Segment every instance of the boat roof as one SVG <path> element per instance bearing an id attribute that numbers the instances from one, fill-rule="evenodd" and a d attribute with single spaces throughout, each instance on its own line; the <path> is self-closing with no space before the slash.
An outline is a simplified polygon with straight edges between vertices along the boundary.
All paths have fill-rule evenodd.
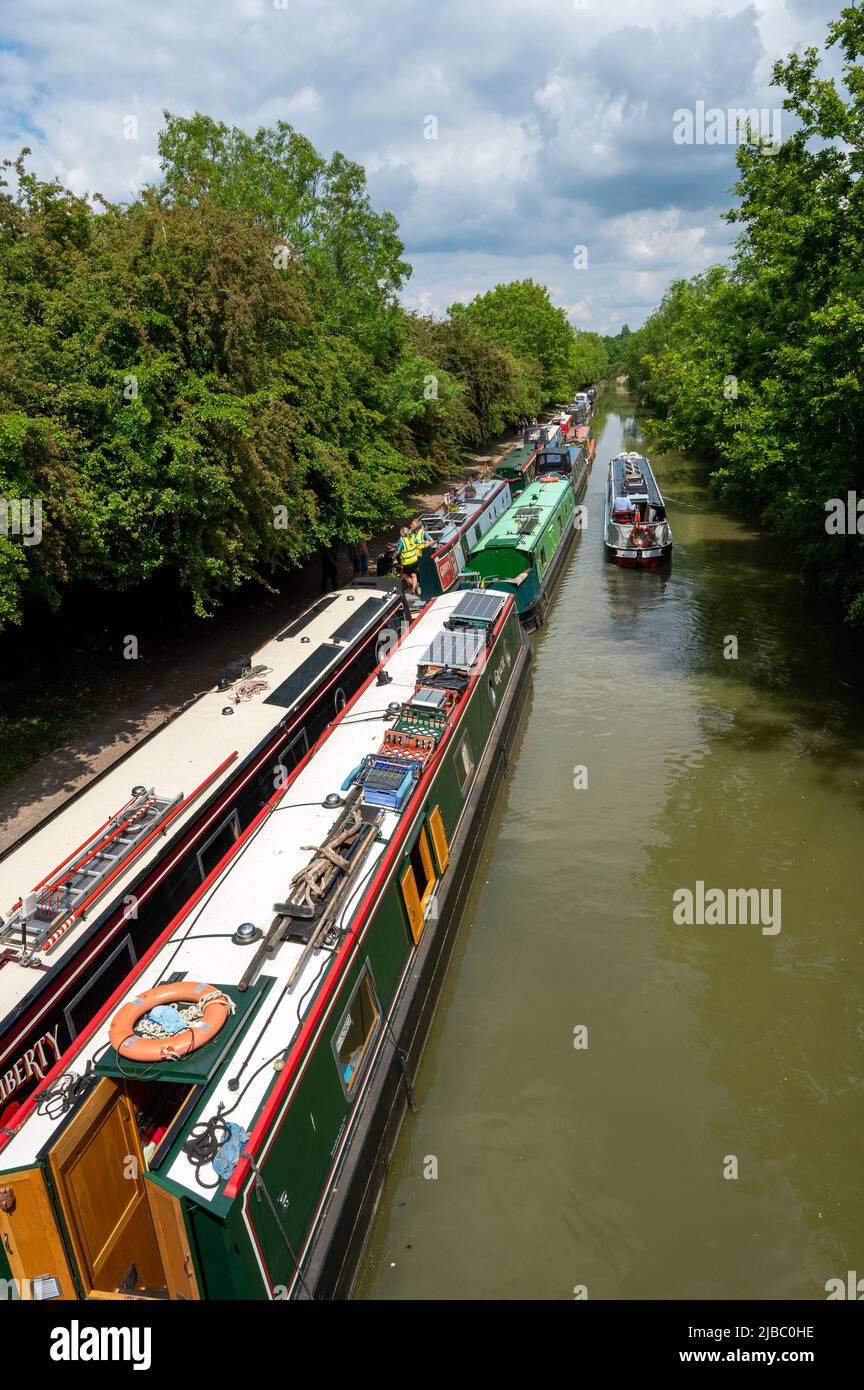
<path id="1" fill-rule="evenodd" d="M 539 537 L 567 489 L 573 489 L 568 477 L 547 482 L 534 482 L 522 492 L 471 551 L 471 557 L 491 549 L 509 549 L 530 550 Z"/>
<path id="2" fill-rule="evenodd" d="M 527 467 L 537 452 L 548 446 L 559 434 L 564 417 L 569 418 L 570 413 L 565 407 L 558 412 L 554 413 L 536 426 L 529 427 L 524 443 L 512 446 L 497 462 L 495 469 L 497 476 L 508 478 L 518 477 Z"/>
<path id="3" fill-rule="evenodd" d="M 235 689 L 219 690 L 217 684 L 194 700 L 6 852 L 0 860 L 0 912 L 7 921 L 16 903 L 49 875 L 128 802 L 132 787 L 153 788 L 160 797 L 190 796 L 217 769 L 222 769 L 195 800 L 169 823 L 172 837 L 195 817 L 205 799 L 232 776 L 233 770 L 304 703 L 311 689 L 378 625 L 394 599 L 392 591 L 346 587 L 320 599 L 250 655 L 250 665 L 269 668 L 259 679 L 266 684 L 238 703 L 233 703 Z M 9 959 L 0 963 L 0 1018 L 5 1018 L 47 974 Z M 89 916 L 116 899 L 164 852 L 164 836 L 158 836 L 132 859 L 89 910 Z M 82 922 L 62 936 L 49 954 L 38 953 L 41 963 L 54 966 L 69 952 L 87 926 Z"/>
<path id="4" fill-rule="evenodd" d="M 663 500 L 647 458 L 643 455 L 633 452 L 627 452 L 614 457 L 610 463 L 610 474 L 613 484 L 613 491 L 616 498 L 625 497 L 640 500 L 646 499 L 653 504 L 662 504 Z"/>
<path id="5" fill-rule="evenodd" d="M 452 641 L 457 634 L 443 626 L 459 605 L 476 605 L 477 595 L 455 590 L 430 601 L 383 665 L 391 681 L 381 686 L 373 677 L 331 726 L 262 818 L 241 835 L 231 858 L 213 873 L 200 897 L 172 927 L 169 940 L 157 944 L 125 982 L 121 998 L 129 999 L 178 974 L 194 982 L 229 988 L 238 984 L 251 958 L 251 947 L 234 945 L 232 935 L 241 923 L 252 923 L 266 933 L 273 919 L 274 903 L 285 900 L 292 877 L 311 862 L 310 846 L 323 845 L 341 810 L 323 805 L 328 794 L 338 791 L 365 755 L 377 753 L 387 727 L 388 707 L 408 701 L 418 687 L 418 666 L 432 645 Z M 285 988 L 304 951 L 303 945 L 286 939 L 263 967 L 259 979 L 272 979 L 265 1000 L 246 1029 L 241 1025 L 231 1043 L 230 1063 L 209 1085 L 184 1127 L 183 1139 L 198 1120 L 214 1114 L 219 1103 L 231 1110 L 230 1120 L 249 1132 L 276 1077 L 273 1057 L 287 1057 L 340 950 L 311 953 L 289 993 Z M 338 922 L 343 934 L 353 924 L 375 871 L 401 826 L 408 831 L 419 810 L 410 798 L 401 810 L 384 808 L 378 839 L 369 853 L 355 888 L 349 890 Z M 32 1164 L 63 1121 L 35 1106 L 0 1153 L 0 1170 Z M 120 1004 L 115 1000 L 67 1052 L 59 1066 L 79 1072 L 108 1048 L 110 1021 Z M 222 1184 L 209 1191 L 198 1185 L 190 1159 L 180 1150 L 158 1170 L 203 1205 L 215 1200 Z M 451 711 L 438 750 L 444 746 L 463 711 L 468 694 L 463 694 Z M 508 595 L 489 595 L 496 600 L 492 622 L 498 624 L 514 602 Z M 231 1090 L 228 1083 L 242 1061 L 246 1063 L 241 1091 Z M 199 1170 L 203 1182 L 215 1183 L 216 1175 L 208 1163 Z"/>
<path id="6" fill-rule="evenodd" d="M 432 512 L 421 514 L 422 525 L 433 544 L 432 555 L 437 554 L 451 545 L 486 509 L 505 484 L 504 480 L 495 477 L 468 483 L 453 493 L 450 505 L 443 504 Z"/>

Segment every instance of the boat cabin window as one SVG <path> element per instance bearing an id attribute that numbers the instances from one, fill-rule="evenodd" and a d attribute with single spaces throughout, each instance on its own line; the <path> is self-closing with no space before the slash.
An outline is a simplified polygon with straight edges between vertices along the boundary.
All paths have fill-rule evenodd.
<path id="1" fill-rule="evenodd" d="M 410 862 L 414 872 L 421 904 L 424 908 L 435 882 L 435 878 L 429 849 L 428 838 L 424 829 L 420 833 L 409 855 Z"/>
<path id="2" fill-rule="evenodd" d="M 425 927 L 425 911 L 436 883 L 436 878 L 426 828 L 423 827 L 408 854 L 408 861 L 401 876 L 400 885 L 411 931 L 415 944 L 419 941 Z"/>
<path id="3" fill-rule="evenodd" d="M 274 769 L 274 791 L 285 785 L 288 776 L 299 764 L 309 749 L 309 742 L 306 729 L 302 727 L 281 751 Z"/>
<path id="4" fill-rule="evenodd" d="M 349 1099 L 355 1094 L 381 1020 L 381 1012 L 369 967 L 365 965 L 332 1041 L 333 1050 L 343 1091 Z"/>
<path id="5" fill-rule="evenodd" d="M 239 818 L 236 811 L 232 811 L 230 815 L 218 826 L 198 851 L 197 858 L 202 883 L 238 838 L 240 834 Z"/>
<path id="6" fill-rule="evenodd" d="M 94 973 L 88 976 L 86 982 L 64 1009 L 64 1014 L 71 1038 L 75 1038 L 79 1032 L 93 1017 L 98 1003 L 108 997 L 132 969 L 137 960 L 130 937 L 126 935 Z"/>
<path id="7" fill-rule="evenodd" d="M 465 734 L 457 749 L 455 758 L 457 774 L 461 792 L 464 793 L 474 771 L 475 764 L 468 735 Z"/>

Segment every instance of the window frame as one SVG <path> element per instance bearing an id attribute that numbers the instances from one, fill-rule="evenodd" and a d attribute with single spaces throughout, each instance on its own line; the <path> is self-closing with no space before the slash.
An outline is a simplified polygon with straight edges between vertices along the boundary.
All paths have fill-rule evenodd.
<path id="1" fill-rule="evenodd" d="M 476 768 L 476 762 L 471 745 L 468 730 L 465 730 L 455 750 L 454 763 L 461 794 L 463 797 L 473 779 Z M 467 749 L 468 756 L 471 766 L 466 770 L 463 765 L 463 749 Z"/>
<path id="2" fill-rule="evenodd" d="M 205 882 L 209 875 L 224 856 L 224 854 L 206 871 L 201 858 L 233 821 L 235 831 L 233 843 L 236 844 L 242 833 L 238 811 L 235 806 L 220 822 L 196 852 L 196 857 L 201 883 Z"/>
<path id="3" fill-rule="evenodd" d="M 428 904 L 437 886 L 441 870 L 437 868 L 437 854 L 427 818 L 423 823 L 410 846 L 406 848 L 402 871 L 399 877 L 399 886 L 411 936 L 416 946 L 425 932 Z M 416 849 L 419 851 L 426 875 L 426 882 L 422 897 L 411 857 Z"/>
<path id="4" fill-rule="evenodd" d="M 383 1027 L 383 1011 L 369 962 L 365 961 L 340 1017 L 339 1022 L 330 1038 L 331 1052 L 333 1056 L 337 1075 L 344 1097 L 350 1104 L 356 1099 L 360 1083 L 368 1068 L 374 1044 Z M 339 1054 L 340 1045 L 337 1041 L 342 1033 L 358 993 L 368 979 L 376 1016 L 375 1023 L 366 1037 L 360 1057 L 348 1084 L 344 1080 L 344 1065 Z"/>

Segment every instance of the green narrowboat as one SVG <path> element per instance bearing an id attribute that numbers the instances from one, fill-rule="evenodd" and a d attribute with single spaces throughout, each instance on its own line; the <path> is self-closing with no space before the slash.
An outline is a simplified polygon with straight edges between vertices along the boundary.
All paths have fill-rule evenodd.
<path id="1" fill-rule="evenodd" d="M 305 1299 L 350 1296 L 398 1130 L 404 1114 L 485 834 L 530 687 L 530 651 L 511 595 L 454 590 L 428 603 L 381 666 L 334 720 L 98 1014 L 74 1042 L 0 1137 L 0 1234 L 22 1299 Z"/>
<path id="2" fill-rule="evenodd" d="M 580 525 L 582 512 L 578 507 L 572 479 L 550 472 L 536 479 L 472 551 L 461 582 L 468 587 L 513 593 L 522 624 L 531 631 L 544 621 L 551 595 L 558 581 Z"/>
<path id="3" fill-rule="evenodd" d="M 555 420 L 526 429 L 523 443 L 508 450 L 499 461 L 494 470 L 495 477 L 509 482 L 511 496 L 514 497 L 533 481 L 535 474 L 535 463 L 540 452 L 545 448 L 553 446 L 562 439 L 562 426 Z"/>

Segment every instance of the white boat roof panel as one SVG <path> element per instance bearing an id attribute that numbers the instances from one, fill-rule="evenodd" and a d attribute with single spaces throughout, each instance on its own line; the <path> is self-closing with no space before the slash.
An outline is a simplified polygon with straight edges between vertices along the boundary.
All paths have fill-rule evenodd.
<path id="1" fill-rule="evenodd" d="M 267 665 L 266 688 L 235 704 L 232 692 L 212 687 L 110 769 L 0 859 L 0 914 L 7 919 L 14 904 L 46 877 L 129 800 L 131 788 L 137 785 L 153 788 L 161 796 L 189 795 L 236 750 L 237 758 L 169 825 L 172 836 L 195 817 L 205 799 L 232 776 L 233 769 L 286 720 L 290 710 L 329 667 L 337 665 L 350 641 L 336 640 L 336 634 L 359 613 L 366 614 L 359 633 L 373 627 L 383 606 L 391 601 L 391 592 L 343 589 L 327 597 L 251 654 L 252 665 Z M 0 1018 L 5 1017 L 28 992 L 39 978 L 32 969 L 7 960 L 0 972 Z M 164 851 L 165 839 L 160 836 L 131 861 L 106 890 L 103 902 L 123 895 L 123 890 Z M 67 932 L 43 960 L 53 964 L 67 954 L 83 928 L 77 927 Z M 314 660 L 314 671 L 308 663 L 316 649 L 323 653 Z M 230 706 L 234 713 L 228 717 L 221 711 Z M 98 899 L 89 915 L 98 910 Z"/>
<path id="2" fill-rule="evenodd" d="M 236 946 L 230 938 L 240 924 L 250 921 L 266 933 L 274 916 L 274 904 L 285 899 L 292 877 L 312 860 L 309 847 L 324 843 L 341 810 L 322 806 L 326 795 L 337 790 L 366 754 L 377 753 L 390 721 L 384 718 L 388 705 L 408 701 L 416 688 L 418 662 L 465 595 L 456 589 L 431 601 L 384 665 L 392 682 L 382 686 L 372 680 L 337 722 L 285 790 L 269 816 L 239 842 L 235 854 L 149 965 L 129 978 L 129 996 L 151 988 L 180 971 L 191 981 L 219 986 L 238 984 L 257 946 Z M 290 1047 L 327 971 L 322 969 L 323 950 L 311 954 L 289 994 L 284 988 L 305 947 L 286 940 L 262 969 L 258 978 L 273 977 L 274 983 L 247 1030 L 238 1032 L 230 1065 L 209 1094 L 203 1117 L 214 1115 L 220 1102 L 233 1111 L 228 1118 L 248 1131 L 275 1075 L 271 1059 Z M 32 1162 L 60 1122 L 34 1111 L 0 1154 L 0 1169 L 9 1170 Z M 339 924 L 347 926 L 399 822 L 400 812 L 385 809 L 379 837 L 366 859 L 356 887 L 348 893 Z M 215 1195 L 198 1186 L 191 1161 L 182 1152 L 169 1167 L 159 1169 L 202 1204 Z M 67 1054 L 67 1065 L 80 1075 L 87 1061 L 106 1049 L 110 1019 L 104 1020 L 80 1051 Z M 242 1061 L 246 1064 L 240 1092 L 230 1092 L 227 1083 Z M 215 1173 L 208 1164 L 200 1170 L 203 1182 L 215 1182 Z"/>

